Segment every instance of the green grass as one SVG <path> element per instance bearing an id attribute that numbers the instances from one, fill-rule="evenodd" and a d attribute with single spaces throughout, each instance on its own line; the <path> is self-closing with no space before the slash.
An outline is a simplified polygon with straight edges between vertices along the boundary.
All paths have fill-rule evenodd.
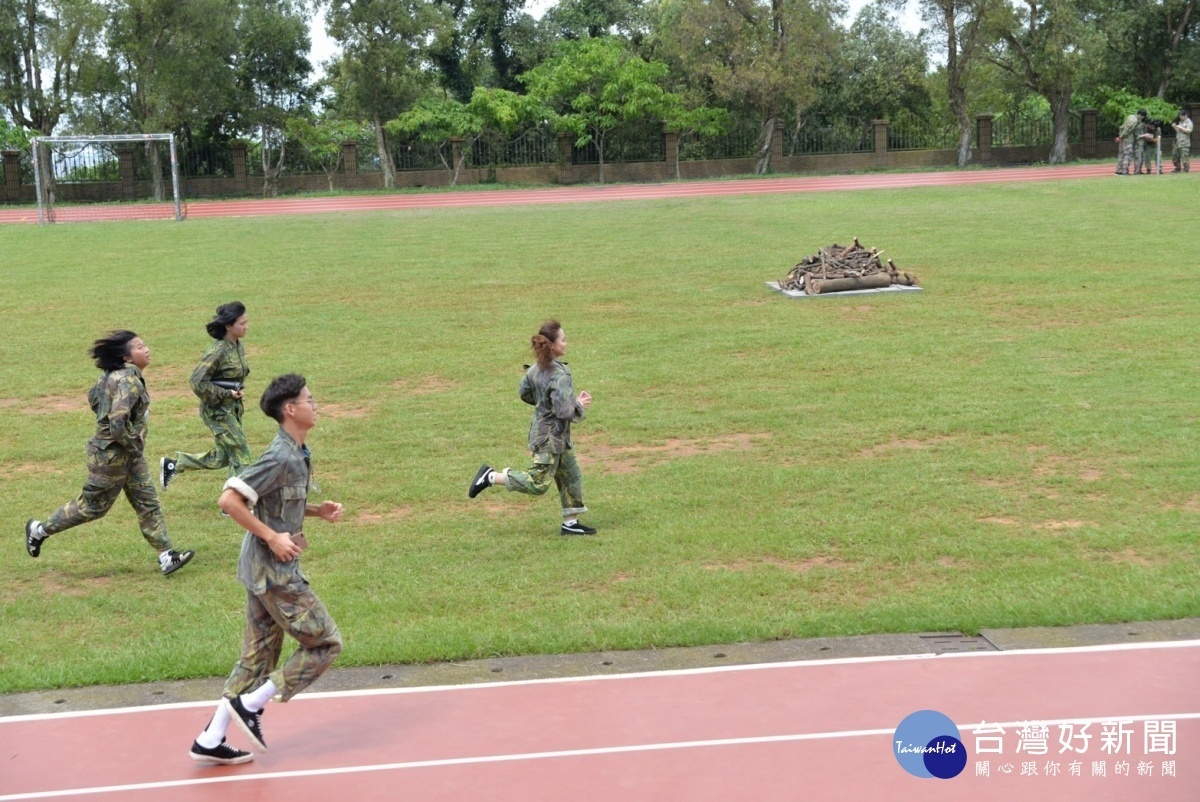
<path id="1" fill-rule="evenodd" d="M 83 399 L 95 373 L 83 351 L 110 327 L 134 327 L 152 347 L 150 456 L 209 445 L 185 379 L 207 341 L 202 327 L 217 304 L 237 297 L 249 306 L 252 395 L 274 374 L 295 370 L 308 376 L 322 415 L 311 437 L 321 495 L 346 503 L 343 524 L 312 524 L 305 568 L 346 635 L 345 665 L 836 635 L 1176 618 L 1200 615 L 1197 573 L 1200 469 L 1195 458 L 1198 386 L 1195 355 L 1200 305 L 1186 248 L 1194 229 L 1194 181 L 1177 177 L 822 194 L 158 223 L 3 227 L 0 306 L 5 324 L 0 376 L 0 472 L 7 478 L 0 614 L 9 643 L 0 653 L 0 691 L 225 674 L 238 656 L 245 598 L 233 575 L 242 534 L 214 507 L 223 475 L 188 473 L 163 498 L 175 544 L 198 549 L 194 564 L 164 581 L 124 499 L 107 518 L 52 538 L 36 562 L 20 548 L 24 519 L 45 516 L 80 490 L 92 420 Z M 576 432 L 596 538 L 557 537 L 557 501 L 493 491 L 468 502 L 465 487 L 480 461 L 523 467 L 528 411 L 515 394 L 530 335 L 547 315 L 565 322 L 576 383 L 596 400 Z M 924 294 L 788 300 L 763 287 L 817 247 L 856 236 L 921 277 Z M 275 425 L 253 409 L 246 425 L 255 454 L 269 441 Z"/>

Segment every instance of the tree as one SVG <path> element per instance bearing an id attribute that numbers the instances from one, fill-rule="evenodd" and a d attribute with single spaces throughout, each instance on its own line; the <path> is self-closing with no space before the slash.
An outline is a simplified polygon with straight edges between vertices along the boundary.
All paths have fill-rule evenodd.
<path id="1" fill-rule="evenodd" d="M 440 159 L 447 171 L 450 186 L 456 185 L 466 159 L 479 139 L 489 136 L 499 140 L 506 140 L 520 127 L 536 119 L 545 111 L 534 99 L 502 89 L 476 87 L 469 103 L 465 104 L 443 94 L 425 97 L 411 110 L 402 114 L 386 126 L 390 133 L 412 137 L 435 145 Z M 457 159 L 453 158 L 453 142 L 459 140 L 460 147 Z"/>
<path id="2" fill-rule="evenodd" d="M 667 65 L 657 62 L 648 62 L 630 52 L 623 43 L 613 36 L 566 42 L 559 56 L 546 62 L 523 76 L 531 94 L 553 111 L 555 128 L 575 135 L 578 148 L 594 141 L 599 155 L 599 181 L 604 182 L 604 147 L 607 134 L 621 124 L 659 115 L 664 111 L 664 91 L 660 85 L 667 75 Z"/>
<path id="3" fill-rule="evenodd" d="M 286 129 L 288 119 L 298 114 L 313 93 L 306 79 L 312 69 L 307 57 L 311 44 L 303 3 L 290 0 L 243 0 L 244 6 L 238 25 L 239 50 L 235 70 L 238 85 L 246 97 L 243 125 L 257 131 L 263 176 L 263 196 L 276 195 L 286 152 Z"/>
<path id="4" fill-rule="evenodd" d="M 1006 8 L 1001 0 L 920 0 L 923 19 L 929 24 L 944 47 L 946 60 L 944 72 L 950 109 L 959 127 L 958 167 L 965 167 L 970 160 L 974 126 L 968 94 L 970 76 L 996 35 L 988 24 Z"/>
<path id="5" fill-rule="evenodd" d="M 1103 56 L 1092 79 L 1093 86 L 1104 85 L 1127 89 L 1140 96 L 1155 96 L 1163 100 L 1175 89 L 1181 92 L 1175 97 L 1180 101 L 1191 98 L 1200 88 L 1200 10 L 1196 0 L 1082 0 L 1081 9 L 1086 19 L 1100 31 L 1104 40 Z"/>
<path id="6" fill-rule="evenodd" d="M 332 66 L 331 84 L 337 95 L 335 103 L 341 114 L 367 119 L 372 124 L 386 188 L 395 186 L 395 168 L 383 123 L 398 116 L 421 96 L 429 78 L 422 70 L 427 58 L 427 45 L 448 23 L 445 10 L 426 0 L 333 0 L 327 16 L 328 33 L 342 46 L 342 55 Z"/>
<path id="7" fill-rule="evenodd" d="M 1053 121 L 1053 142 L 1048 158 L 1049 163 L 1056 164 L 1066 161 L 1070 118 L 1069 113 L 1074 83 L 1089 49 L 1098 50 L 1098 38 L 1094 29 L 1082 15 L 1078 0 L 1020 0 L 1001 32 L 1002 45 L 996 48 L 992 58 L 997 65 L 1018 79 L 1028 88 L 1044 97 L 1049 104 Z"/>
<path id="8" fill-rule="evenodd" d="M 665 105 L 663 116 L 664 127 L 678 133 L 680 146 L 675 150 L 675 178 L 680 179 L 680 152 L 683 143 L 687 138 L 696 136 L 715 137 L 723 134 L 729 122 L 730 115 L 727 109 L 688 104 L 682 95 L 669 93 L 664 97 Z"/>
<path id="9" fill-rule="evenodd" d="M 343 144 L 349 141 L 358 141 L 365 132 L 366 126 L 358 122 L 323 115 L 314 119 L 303 117 L 294 117 L 288 120 L 286 126 L 286 136 L 300 146 L 308 155 L 310 160 L 318 165 L 326 175 L 330 192 L 334 190 L 334 176 L 342 166 L 344 149 Z"/>
<path id="10" fill-rule="evenodd" d="M 102 133 L 188 131 L 216 118 L 231 118 L 236 97 L 230 65 L 236 52 L 235 25 L 237 7 L 234 0 L 107 0 L 108 15 L 103 36 L 107 59 L 94 59 L 83 72 L 81 98 L 72 109 L 72 122 L 88 131 Z M 163 174 L 159 149 L 149 142 L 146 147 L 156 200 L 164 197 Z"/>
<path id="11" fill-rule="evenodd" d="M 0 101 L 15 124 L 36 135 L 51 135 L 73 102 L 80 65 L 93 56 L 104 17 L 101 6 L 92 0 L 0 0 Z M 53 193 L 52 172 L 47 152 L 38 159 L 42 174 L 42 186 Z"/>
<path id="12" fill-rule="evenodd" d="M 833 18 L 844 11 L 844 6 L 834 0 L 661 0 L 657 30 L 664 49 L 676 57 L 693 80 L 702 83 L 725 107 L 753 110 L 759 118 L 760 132 L 756 171 L 763 174 L 770 169 L 770 147 L 777 120 L 786 110 L 798 116 L 817 96 L 817 88 L 840 42 L 841 33 Z"/>

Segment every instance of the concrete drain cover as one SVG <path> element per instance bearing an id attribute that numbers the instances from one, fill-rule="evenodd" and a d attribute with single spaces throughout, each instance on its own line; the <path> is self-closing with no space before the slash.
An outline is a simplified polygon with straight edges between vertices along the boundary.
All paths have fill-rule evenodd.
<path id="1" fill-rule="evenodd" d="M 986 651 L 997 651 L 1001 650 L 984 636 L 966 636 L 959 633 L 946 633 L 944 634 L 932 634 L 919 636 L 923 643 L 933 652 L 938 654 Z"/>

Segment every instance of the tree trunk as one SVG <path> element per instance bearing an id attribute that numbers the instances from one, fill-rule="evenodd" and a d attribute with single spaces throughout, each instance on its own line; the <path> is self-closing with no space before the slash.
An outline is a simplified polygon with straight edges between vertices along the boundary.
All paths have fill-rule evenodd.
<path id="1" fill-rule="evenodd" d="M 755 172 L 760 175 L 765 174 L 771 169 L 771 149 L 775 126 L 775 116 L 772 112 L 767 118 L 760 133 L 760 140 L 757 151 Z"/>
<path id="2" fill-rule="evenodd" d="M 161 165 L 160 150 L 156 141 L 152 140 L 146 140 L 145 147 L 153 188 L 153 197 L 156 202 L 162 202 L 164 199 L 164 186 Z"/>
<path id="3" fill-rule="evenodd" d="M 373 121 L 377 150 L 380 159 L 384 188 L 392 190 L 395 186 L 395 169 L 391 154 L 387 146 L 385 135 L 381 120 L 375 114 Z"/>
<path id="4" fill-rule="evenodd" d="M 1050 164 L 1060 164 L 1066 162 L 1069 137 L 1069 128 L 1070 120 L 1069 107 L 1071 95 L 1070 87 L 1051 93 L 1047 98 L 1050 102 L 1053 118 L 1053 143 L 1048 160 Z M 1135 147 L 1141 147 L 1139 142 Z"/>
<path id="5" fill-rule="evenodd" d="M 599 160 L 599 183 L 604 184 L 605 180 L 604 143 L 604 136 L 603 132 L 597 132 L 596 140 L 597 149 Z"/>

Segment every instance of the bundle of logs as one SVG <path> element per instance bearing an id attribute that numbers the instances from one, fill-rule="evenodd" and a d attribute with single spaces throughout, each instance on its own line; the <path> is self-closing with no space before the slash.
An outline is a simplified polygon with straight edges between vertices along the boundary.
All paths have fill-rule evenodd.
<path id="1" fill-rule="evenodd" d="M 809 296 L 851 290 L 884 288 L 892 285 L 917 286 L 917 276 L 898 270 L 890 258 L 882 264 L 879 249 L 865 249 L 855 237 L 852 245 L 842 246 L 835 243 L 800 261 L 785 278 L 779 280 L 780 289 L 806 292 Z"/>

